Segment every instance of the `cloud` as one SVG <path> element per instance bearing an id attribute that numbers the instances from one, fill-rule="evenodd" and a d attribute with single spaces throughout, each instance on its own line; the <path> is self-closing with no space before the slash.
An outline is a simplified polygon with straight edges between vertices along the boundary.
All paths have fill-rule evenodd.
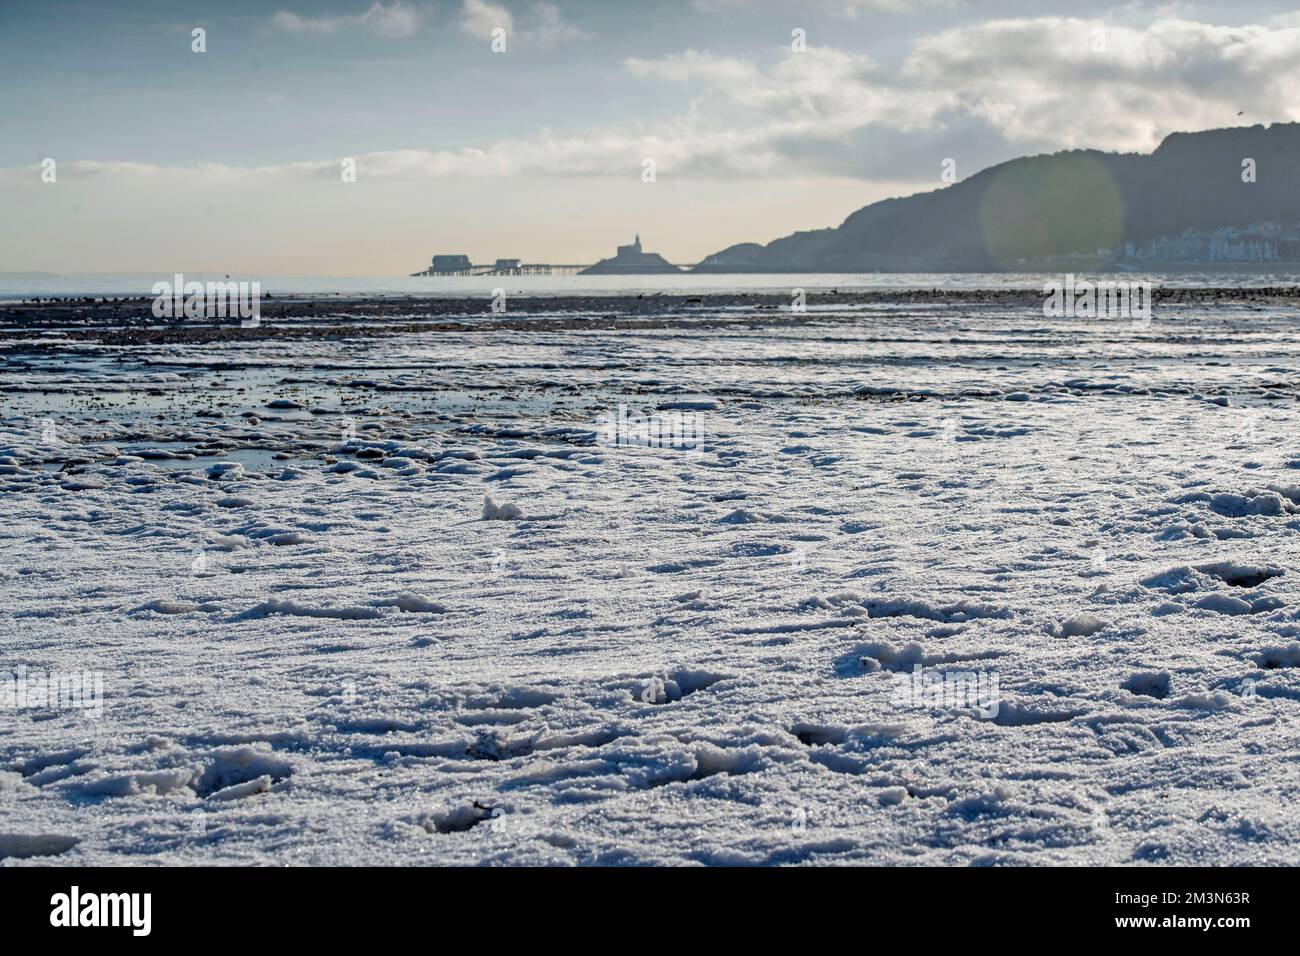
<path id="1" fill-rule="evenodd" d="M 276 12 L 272 18 L 272 25 L 288 33 L 321 35 L 337 33 L 341 28 L 356 27 L 364 29 L 377 36 L 388 39 L 401 39 L 413 35 L 421 25 L 422 17 L 419 11 L 400 0 L 396 0 L 388 6 L 376 0 L 367 10 L 361 14 L 310 17 L 283 10 Z"/>
<path id="2" fill-rule="evenodd" d="M 507 7 L 489 0 L 463 0 L 459 21 L 460 30 L 468 35 L 479 38 L 488 38 L 496 28 L 505 29 L 509 43 L 517 47 L 531 48 L 546 51 L 565 43 L 588 38 L 587 33 L 564 19 L 556 4 L 540 0 L 531 5 L 525 26 L 515 29 L 515 17 Z"/>
<path id="3" fill-rule="evenodd" d="M 533 6 L 535 24 L 525 36 L 525 41 L 542 50 L 548 50 L 562 44 L 588 38 L 589 34 L 564 20 L 557 6 L 548 2 L 537 2 Z"/>
<path id="4" fill-rule="evenodd" d="M 314 18 L 304 17 L 289 11 L 277 11 L 272 18 L 272 22 L 275 27 L 286 32 L 302 34 L 327 34 L 336 32 L 343 22 L 343 18 L 337 17 L 318 17 Z"/>
<path id="5" fill-rule="evenodd" d="M 952 8 L 961 5 L 962 0 L 807 0 L 808 4 L 834 15 L 854 19 L 860 11 L 906 13 L 938 8 Z M 756 7 L 761 0 L 692 0 L 692 6 L 699 11 L 710 13 L 721 13 Z"/>
<path id="6" fill-rule="evenodd" d="M 509 34 L 513 32 L 513 16 L 509 10 L 503 6 L 486 0 L 463 0 L 459 23 L 460 29 L 469 36 L 488 38 L 494 29 L 501 28 Z"/>
<path id="7" fill-rule="evenodd" d="M 1018 154 L 1085 146 L 1124 151 L 1151 150 L 1167 132 L 1231 125 L 1243 109 L 1251 122 L 1300 120 L 1300 23 L 1223 27 L 1169 16 L 1143 26 L 1105 26 L 1100 20 L 1044 17 L 999 20 L 947 29 L 918 39 L 897 69 L 885 67 L 866 56 L 818 46 L 762 63 L 695 50 L 655 59 L 628 59 L 624 69 L 644 83 L 677 86 L 689 96 L 689 105 L 676 116 L 639 118 L 562 136 L 546 132 L 452 150 L 397 150 L 357 156 L 359 179 L 600 175 L 638 178 L 643 158 L 655 158 L 659 175 L 697 178 L 827 176 L 892 182 L 929 179 L 943 158 L 955 157 L 964 174 Z M 60 165 L 60 175 L 249 178 L 338 177 L 338 158 L 268 167 L 205 166 L 167 167 L 92 163 Z M 465 8 L 479 26 L 514 24 L 486 0 L 466 0 Z"/>
<path id="8" fill-rule="evenodd" d="M 747 85 L 757 85 L 760 81 L 760 73 L 756 66 L 748 61 L 725 57 L 716 57 L 706 52 L 689 50 L 681 54 L 676 54 L 654 60 L 632 58 L 626 61 L 625 67 L 634 74 L 680 84 L 702 82 L 712 86 L 739 89 Z"/>
<path id="9" fill-rule="evenodd" d="M 1046 17 L 1000 20 L 956 27 L 918 39 L 898 70 L 885 70 L 867 57 L 826 48 L 810 48 L 803 55 L 790 52 L 765 72 L 749 61 L 691 51 L 654 60 L 629 60 L 625 66 L 635 75 L 692 88 L 694 112 L 742 129 L 771 128 L 773 148 L 810 162 L 817 153 L 808 144 L 821 144 L 830 164 L 840 165 L 836 144 L 856 143 L 866 131 L 901 142 L 906 137 L 941 143 L 945 130 L 952 130 L 951 150 L 982 130 L 1016 151 L 1088 147 L 1127 151 L 1151 150 L 1174 129 L 1203 129 L 1232 124 L 1241 109 L 1254 121 L 1300 120 L 1300 23 L 1222 27 L 1178 18 L 1160 19 L 1144 27 L 1108 26 L 1101 20 Z"/>
<path id="10" fill-rule="evenodd" d="M 1124 150 L 1148 150 L 1173 129 L 1203 129 L 1231 124 L 1238 110 L 1246 109 L 1254 120 L 1300 120 L 1300 27 L 1223 26 L 1172 18 L 1155 21 L 1145 28 L 1105 25 L 1104 21 L 1067 18 L 1040 18 L 997 21 L 950 30 L 919 40 L 903 66 L 900 80 L 908 89 L 947 92 L 956 109 L 984 121 L 1012 143 L 1040 144 L 1057 148 L 1087 146 Z"/>
<path id="11" fill-rule="evenodd" d="M 625 64 L 632 73 L 696 87 L 700 108 L 739 119 L 738 113 L 748 114 L 751 122 L 775 123 L 786 129 L 835 133 L 873 123 L 884 123 L 901 129 L 931 119 L 936 110 L 952 101 L 947 91 L 926 89 L 909 90 L 895 83 L 890 73 L 866 55 L 851 54 L 830 48 L 809 47 L 805 53 L 788 53 L 765 74 L 750 62 L 692 51 L 652 61 L 630 60 Z"/>
<path id="12" fill-rule="evenodd" d="M 939 8 L 953 8 L 961 5 L 962 0 L 822 0 L 826 5 L 840 10 L 844 16 L 853 17 L 860 11 L 873 11 L 906 13 Z"/>

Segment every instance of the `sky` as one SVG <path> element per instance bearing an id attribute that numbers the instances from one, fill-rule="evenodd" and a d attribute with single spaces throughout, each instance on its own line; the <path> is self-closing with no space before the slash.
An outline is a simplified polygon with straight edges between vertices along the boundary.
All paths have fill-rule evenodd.
<path id="1" fill-rule="evenodd" d="M 0 0 L 0 271 L 210 273 L 275 276 L 405 275 L 425 266 L 434 253 L 466 253 L 475 261 L 594 262 L 640 233 L 645 249 L 691 264 L 738 241 L 766 242 L 799 230 L 832 227 L 870 201 L 942 187 L 944 160 L 953 160 L 958 180 L 1013 157 L 1076 148 L 1150 152 L 1171 131 L 1300 120 L 1300 14 L 1293 4 L 1271 2 L 1124 4 L 1006 0 L 339 0 L 103 2 Z"/>

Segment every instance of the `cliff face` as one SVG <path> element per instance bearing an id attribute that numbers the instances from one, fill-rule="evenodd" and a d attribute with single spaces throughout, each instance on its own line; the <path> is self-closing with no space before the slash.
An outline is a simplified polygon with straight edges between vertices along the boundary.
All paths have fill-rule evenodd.
<path id="1" fill-rule="evenodd" d="M 1264 259 L 1300 257 L 1300 123 L 1172 134 L 1150 155 L 1079 150 L 1013 160 L 985 170 L 945 189 L 875 203 L 850 215 L 838 228 L 797 233 L 763 246 L 751 243 L 736 245 L 704 259 L 695 272 L 996 271 L 1068 266 L 1103 267 L 1123 262 L 1127 252 L 1194 230 L 1208 237 L 1202 248 L 1212 248 L 1211 236 L 1261 223 L 1276 223 L 1272 238 L 1261 238 Z M 1243 162 L 1247 157 L 1256 161 L 1256 182 L 1242 182 Z"/>

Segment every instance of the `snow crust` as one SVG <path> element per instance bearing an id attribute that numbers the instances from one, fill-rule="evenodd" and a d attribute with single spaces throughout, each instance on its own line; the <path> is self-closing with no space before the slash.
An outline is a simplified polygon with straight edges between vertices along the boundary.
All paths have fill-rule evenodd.
<path id="1" fill-rule="evenodd" d="M 0 671 L 98 671 L 105 677 L 103 717 L 43 706 L 0 710 L 0 857 L 5 865 L 147 863 L 971 864 L 1300 863 L 1300 597 L 1297 593 L 1300 317 L 1295 310 L 1189 307 L 1160 315 L 1148 330 L 1049 321 L 1027 309 L 898 307 L 792 324 L 755 312 L 753 325 L 492 331 L 124 347 L 109 360 L 92 348 L 8 353 L 0 419 Z M 601 443 L 593 423 L 622 403 L 650 414 L 699 415 L 703 449 Z M 954 672 L 997 677 L 996 715 L 941 699 L 915 675 Z"/>

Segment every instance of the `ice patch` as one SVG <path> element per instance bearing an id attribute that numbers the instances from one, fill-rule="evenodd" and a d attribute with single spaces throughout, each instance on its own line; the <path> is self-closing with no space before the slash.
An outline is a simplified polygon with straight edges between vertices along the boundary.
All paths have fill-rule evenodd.
<path id="1" fill-rule="evenodd" d="M 201 606 L 196 603 L 166 599 L 158 599 L 140 606 L 136 611 L 151 611 L 158 614 L 171 615 L 176 615 L 193 613 L 203 610 L 213 610 L 212 606 Z"/>
<path id="2" fill-rule="evenodd" d="M 166 770 L 148 771 L 105 777 L 85 782 L 74 789 L 91 796 L 124 797 L 151 792 L 158 795 L 165 795 L 190 787 L 198 773 L 193 767 L 181 767 Z"/>
<path id="3" fill-rule="evenodd" d="M 262 539 L 274 546 L 288 546 L 304 544 L 308 539 L 306 534 L 300 531 L 294 531 L 269 535 Z"/>
<path id="4" fill-rule="evenodd" d="M 1240 615 L 1254 613 L 1254 607 L 1251 603 L 1230 595 L 1217 593 L 1204 596 L 1192 605 L 1197 608 L 1227 615 Z"/>
<path id="5" fill-rule="evenodd" d="M 1231 493 L 1208 494 L 1203 492 L 1196 492 L 1174 499 L 1175 504 L 1205 503 L 1211 511 L 1224 517 L 1239 518 L 1255 515 L 1270 516 L 1279 516 L 1287 514 L 1289 510 L 1294 510 L 1294 506 L 1289 508 L 1277 492 L 1257 492 L 1244 495 Z"/>
<path id="6" fill-rule="evenodd" d="M 442 614 L 446 613 L 446 608 L 441 604 L 408 592 L 403 592 L 392 597 L 372 602 L 373 607 L 395 607 L 406 613 L 429 613 Z"/>
<path id="7" fill-rule="evenodd" d="M 1283 575 L 1285 571 L 1278 567 L 1265 565 L 1241 564 L 1230 561 L 1222 561 L 1196 565 L 1196 570 L 1216 578 L 1231 586 L 1243 588 L 1253 588 L 1273 578 Z"/>
<path id="8" fill-rule="evenodd" d="M 1178 702 L 1179 708 L 1208 711 L 1216 711 L 1228 708 L 1234 703 L 1232 695 L 1221 692 L 1211 693 L 1192 693 L 1185 696 Z"/>
<path id="9" fill-rule="evenodd" d="M 1292 668 L 1300 667 L 1300 643 L 1294 642 L 1288 645 L 1265 647 L 1255 656 L 1256 663 L 1261 667 L 1267 669 Z"/>
<path id="10" fill-rule="evenodd" d="M 1160 699 L 1164 699 L 1170 694 L 1171 676 L 1167 670 L 1159 672 L 1141 672 L 1133 674 L 1121 684 L 1121 689 L 1128 691 L 1132 694 Z"/>
<path id="11" fill-rule="evenodd" d="M 29 834 L 6 832 L 0 832 L 0 859 L 25 859 L 42 856 L 55 856 L 65 852 L 81 842 L 79 837 L 59 834 Z"/>
<path id="12" fill-rule="evenodd" d="M 222 461 L 211 465 L 204 471 L 210 480 L 237 480 L 246 478 L 244 466 L 240 462 Z"/>
<path id="13" fill-rule="evenodd" d="M 523 516 L 522 511 L 514 504 L 497 505 L 490 496 L 485 496 L 482 512 L 482 520 L 520 520 Z"/>
<path id="14" fill-rule="evenodd" d="M 314 607 L 289 600 L 272 598 L 234 616 L 232 620 L 253 620 L 275 615 L 330 619 L 353 620 L 378 619 L 383 615 L 376 607 Z"/>
<path id="15" fill-rule="evenodd" d="M 859 645 L 854 650 L 838 659 L 836 663 L 836 672 L 842 676 L 853 676 L 882 669 L 893 671 L 906 671 L 918 666 L 929 667 L 975 660 L 983 660 L 1001 656 L 1002 651 L 988 651 L 964 654 L 955 652 L 928 655 L 920 643 L 912 642 L 899 648 L 888 642 L 872 642 Z"/>
<path id="16" fill-rule="evenodd" d="M 257 794 L 269 791 L 272 786 L 272 777 L 268 774 L 264 774 L 251 780 L 227 786 L 212 793 L 208 797 L 209 801 L 228 801 L 240 799 Z"/>
<path id="17" fill-rule="evenodd" d="M 978 619 L 1005 619 L 1013 616 L 1009 610 L 984 603 L 967 599 L 944 605 L 937 605 L 921 600 L 899 599 L 870 599 L 862 602 L 871 616 L 878 618 L 907 616 L 944 623 L 963 623 Z"/>
<path id="18" fill-rule="evenodd" d="M 261 778 L 267 778 L 266 790 L 273 784 L 288 778 L 293 773 L 291 765 L 271 752 L 250 746 L 220 748 L 210 754 L 207 767 L 194 781 L 194 789 L 201 796 L 213 798 L 225 790 L 243 785 L 257 785 L 254 789 L 246 789 L 223 799 L 231 799 L 248 795 L 253 792 L 261 792 Z"/>
<path id="19" fill-rule="evenodd" d="M 1067 619 L 1058 626 L 1055 632 L 1058 637 L 1085 637 L 1094 635 L 1105 629 L 1109 625 L 1104 620 L 1088 612 L 1083 612 Z"/>
<path id="20" fill-rule="evenodd" d="M 643 703 L 660 705 L 677 701 L 698 691 L 706 689 L 719 682 L 726 679 L 726 675 L 706 671 L 684 670 L 677 670 L 670 673 L 649 676 L 633 684 L 630 690 L 634 698 Z"/>

